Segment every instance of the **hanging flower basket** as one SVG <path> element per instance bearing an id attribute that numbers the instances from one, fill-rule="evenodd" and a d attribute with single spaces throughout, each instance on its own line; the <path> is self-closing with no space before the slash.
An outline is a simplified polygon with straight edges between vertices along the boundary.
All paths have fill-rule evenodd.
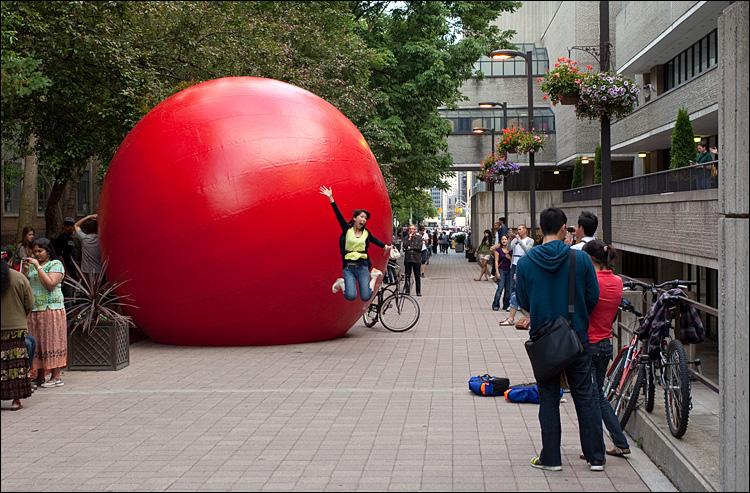
<path id="1" fill-rule="evenodd" d="M 585 70 L 578 69 L 578 62 L 563 57 L 558 59 L 554 66 L 553 70 L 548 72 L 545 76 L 537 79 L 540 84 L 540 89 L 545 93 L 544 99 L 550 101 L 554 106 L 558 103 L 565 104 L 575 104 L 578 98 L 579 92 L 579 86 L 583 78 L 587 76 L 594 67 L 587 65 Z M 570 103 L 571 97 L 574 98 Z"/>
<path id="2" fill-rule="evenodd" d="M 520 166 L 516 163 L 511 162 L 507 160 L 505 155 L 490 154 L 482 163 L 482 169 L 477 175 L 477 179 L 484 182 L 492 184 L 502 181 L 504 177 L 512 173 L 518 173 L 520 170 Z"/>
<path id="3" fill-rule="evenodd" d="M 503 136 L 497 146 L 497 154 L 504 155 L 516 153 L 525 154 L 531 152 L 537 152 L 543 149 L 546 144 L 546 140 L 548 135 L 533 131 L 527 131 L 524 129 L 513 126 L 503 130 Z"/>
<path id="4" fill-rule="evenodd" d="M 582 80 L 580 86 L 580 97 L 575 109 L 578 119 L 598 119 L 605 115 L 615 118 L 620 118 L 628 115 L 634 111 L 638 104 L 638 96 L 640 91 L 635 81 L 622 75 L 609 72 L 603 72 L 589 75 Z"/>
<path id="5" fill-rule="evenodd" d="M 574 105 L 578 102 L 579 96 L 577 92 L 573 94 L 566 94 L 561 96 L 560 99 L 560 104 L 563 105 Z"/>

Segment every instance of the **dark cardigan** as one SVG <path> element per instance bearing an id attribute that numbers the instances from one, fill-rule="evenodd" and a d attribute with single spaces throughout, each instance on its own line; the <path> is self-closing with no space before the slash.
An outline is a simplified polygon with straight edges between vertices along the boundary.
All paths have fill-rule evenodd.
<path id="1" fill-rule="evenodd" d="M 335 213 L 339 223 L 342 229 L 342 233 L 339 239 L 340 252 L 342 257 L 343 266 L 345 267 L 348 261 L 345 257 L 346 253 L 345 246 L 346 238 L 346 234 L 349 229 L 353 227 L 346 221 L 335 202 L 332 202 L 331 205 Z M 367 256 L 368 269 L 372 269 L 372 265 L 368 251 L 371 242 L 384 249 L 386 245 L 380 240 L 375 237 L 366 227 L 364 231 L 367 231 L 368 235 L 365 241 L 365 253 Z"/>

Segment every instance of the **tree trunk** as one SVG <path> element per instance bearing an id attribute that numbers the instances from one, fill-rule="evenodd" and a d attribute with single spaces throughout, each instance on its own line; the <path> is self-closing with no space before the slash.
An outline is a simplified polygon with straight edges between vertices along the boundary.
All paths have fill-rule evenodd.
<path id="1" fill-rule="evenodd" d="M 32 227 L 35 216 L 37 212 L 37 186 L 38 164 L 34 148 L 38 138 L 33 134 L 28 137 L 27 150 L 28 154 L 24 158 L 24 172 L 19 211 L 16 241 L 17 243 L 21 241 L 22 237 L 23 228 L 28 226 Z"/>
<path id="2" fill-rule="evenodd" d="M 60 205 L 61 200 L 68 181 L 58 178 L 52 186 L 45 209 L 45 219 L 46 233 L 48 238 L 53 239 L 57 237 L 61 232 L 62 216 Z"/>
<path id="3" fill-rule="evenodd" d="M 61 201 L 61 208 L 62 217 L 70 217 L 77 218 L 77 205 L 76 201 L 77 197 L 77 189 L 84 172 L 83 170 L 75 170 L 72 174 L 65 187 Z"/>

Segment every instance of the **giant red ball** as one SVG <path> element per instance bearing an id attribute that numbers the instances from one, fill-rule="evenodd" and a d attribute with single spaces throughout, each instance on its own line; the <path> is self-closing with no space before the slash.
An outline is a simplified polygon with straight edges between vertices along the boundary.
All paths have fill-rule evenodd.
<path id="1" fill-rule="evenodd" d="M 373 235 L 391 244 L 391 210 L 382 173 L 362 134 L 341 112 L 321 98 L 301 88 L 275 80 L 250 77 L 234 77 L 208 81 L 183 90 L 160 103 L 135 126 L 121 144 L 108 169 L 99 200 L 99 232 L 103 257 L 109 259 L 108 278 L 127 279 L 122 289 L 138 308 L 128 310 L 138 327 L 158 343 L 221 346 L 286 344 L 325 340 L 343 336 L 362 315 L 367 302 L 345 300 L 341 293 L 333 294 L 330 287 L 343 271 L 339 247 L 340 228 L 327 198 L 318 192 L 321 185 L 332 187 L 335 200 L 346 217 L 357 207 L 373 213 L 367 226 Z M 384 271 L 388 255 L 373 244 L 369 249 L 374 266 Z"/>

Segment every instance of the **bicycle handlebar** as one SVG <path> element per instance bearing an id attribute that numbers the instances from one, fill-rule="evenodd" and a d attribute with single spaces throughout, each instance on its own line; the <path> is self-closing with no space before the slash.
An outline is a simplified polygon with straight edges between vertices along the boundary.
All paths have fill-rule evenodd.
<path id="1" fill-rule="evenodd" d="M 685 286 L 692 285 L 696 285 L 698 281 L 690 281 L 675 279 L 676 280 L 669 281 L 659 284 L 652 283 L 650 284 L 644 283 L 640 281 L 635 280 L 631 281 L 624 281 L 623 284 L 624 287 L 632 289 L 636 287 L 640 287 L 645 290 L 649 290 L 654 291 L 657 289 L 663 288 L 669 286 L 673 288 L 677 288 L 681 285 Z"/>

